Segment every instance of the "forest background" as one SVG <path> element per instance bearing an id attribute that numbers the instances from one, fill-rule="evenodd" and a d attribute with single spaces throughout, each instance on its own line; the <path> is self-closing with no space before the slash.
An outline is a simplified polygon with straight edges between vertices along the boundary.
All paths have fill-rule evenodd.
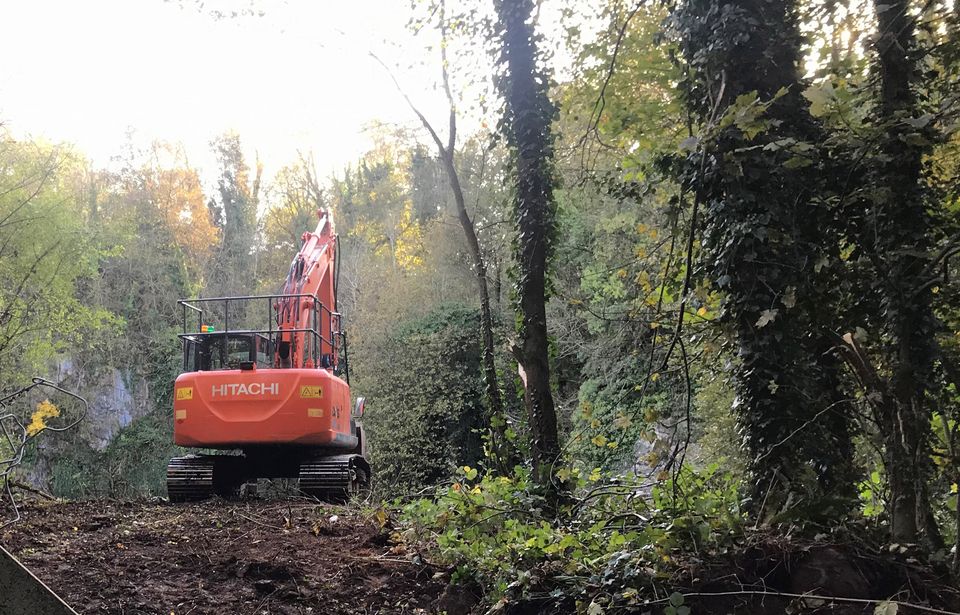
<path id="1" fill-rule="evenodd" d="M 699 544 L 715 544 L 750 521 L 772 527 L 801 520 L 830 527 L 849 519 L 947 560 L 958 537 L 957 484 L 960 480 L 960 289 L 954 272 L 960 248 L 958 77 L 960 22 L 953 2 L 783 1 L 690 0 L 679 4 L 611 2 L 601 3 L 598 32 L 582 37 L 574 3 L 562 6 L 563 40 L 553 49 L 536 36 L 536 9 L 526 1 L 483 7 L 414 2 L 408 27 L 440 38 L 433 60 L 449 103 L 449 114 L 427 118 L 410 102 L 411 124 L 370 126 L 374 147 L 331 177 L 320 176 L 310 155 L 269 173 L 271 161 L 245 158 L 241 134 L 224 134 L 209 145 L 219 165 L 216 178 L 203 178 L 176 143 L 126 147 L 111 170 L 97 168 L 74 148 L 1 134 L 0 160 L 0 387 L 13 388 L 39 374 L 80 391 L 92 401 L 91 417 L 74 431 L 37 442 L 21 470 L 22 479 L 59 496 L 131 498 L 163 494 L 165 459 L 180 453 L 172 442 L 171 384 L 181 368 L 179 297 L 276 292 L 318 209 L 332 208 L 340 235 L 339 306 L 348 328 L 352 390 L 365 397 L 375 498 L 392 499 L 440 487 L 440 496 L 409 505 L 407 516 L 459 539 L 488 530 L 483 494 L 590 526 L 600 541 L 565 526 L 516 521 L 507 558 L 566 556 L 583 563 L 639 542 L 669 551 L 679 528 Z M 530 411 L 528 289 L 526 208 L 521 102 L 533 100 L 547 189 L 537 191 L 545 218 L 535 237 L 547 247 L 546 355 L 556 430 Z M 472 562 L 471 574 L 501 593 L 513 573 L 496 549 L 480 553 L 440 540 L 448 556 Z M 519 79 L 508 7 L 529 14 L 531 98 L 510 98 Z M 657 536 L 621 525 L 625 517 L 665 510 L 671 520 Z M 572 60 L 562 79 L 550 79 L 552 53 Z M 383 82 L 405 91 L 384 63 Z M 459 526 L 440 515 L 464 515 Z"/>

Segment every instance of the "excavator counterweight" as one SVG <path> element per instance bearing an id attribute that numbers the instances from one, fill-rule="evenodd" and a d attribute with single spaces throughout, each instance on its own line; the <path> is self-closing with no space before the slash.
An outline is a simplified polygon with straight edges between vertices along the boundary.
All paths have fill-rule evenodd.
<path id="1" fill-rule="evenodd" d="M 303 233 L 301 250 L 294 258 L 280 294 L 205 298 L 179 301 L 183 314 L 183 372 L 174 382 L 174 443 L 189 448 L 222 450 L 221 454 L 197 454 L 171 459 L 167 469 L 168 494 L 171 501 L 197 500 L 216 495 L 227 497 L 237 493 L 242 485 L 260 478 L 297 478 L 302 492 L 326 500 L 341 501 L 368 486 L 371 474 L 366 458 L 362 425 L 363 397 L 351 406 L 345 335 L 336 302 L 336 238 L 330 213 L 321 209 L 316 231 Z"/>

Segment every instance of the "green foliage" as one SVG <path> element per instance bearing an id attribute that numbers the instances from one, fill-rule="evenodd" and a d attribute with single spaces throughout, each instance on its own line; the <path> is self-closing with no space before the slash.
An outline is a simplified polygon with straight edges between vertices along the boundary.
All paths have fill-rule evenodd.
<path id="1" fill-rule="evenodd" d="M 460 468 L 456 483 L 439 490 L 435 499 L 419 499 L 403 507 L 404 541 L 428 548 L 438 559 L 457 567 L 459 575 L 476 579 L 494 598 L 509 593 L 516 598 L 531 590 L 576 595 L 576 588 L 603 580 L 605 591 L 623 590 L 639 582 L 649 568 L 668 568 L 675 557 L 686 551 L 714 551 L 722 548 L 738 535 L 742 525 L 737 482 L 712 465 L 701 472 L 683 469 L 676 481 L 665 481 L 647 494 L 641 482 L 627 478 L 607 483 L 580 480 L 579 497 L 553 514 L 542 489 L 532 484 L 529 472 L 518 467 L 511 476 L 478 475 L 473 467 Z M 558 576 L 544 588 L 543 570 Z"/>
<path id="2" fill-rule="evenodd" d="M 76 347 L 108 326 L 115 326 L 117 322 L 108 311 L 82 301 L 77 295 L 76 288 L 90 283 L 96 272 L 98 251 L 83 232 L 82 216 L 76 203 L 67 202 L 71 182 L 79 172 L 81 160 L 67 149 L 16 140 L 0 128 L 0 228 L 0 363 L 3 367 L 0 385 L 22 382 L 31 375 L 44 372 L 49 357 Z"/>
<path id="3" fill-rule="evenodd" d="M 210 288 L 216 296 L 243 295 L 252 292 L 254 278 L 252 268 L 248 266 L 248 256 L 256 249 L 257 221 L 257 209 L 262 169 L 258 163 L 254 177 L 250 178 L 250 169 L 244 159 L 239 136 L 234 133 L 227 133 L 211 143 L 221 168 L 218 180 L 218 199 L 211 202 L 211 215 L 221 234 L 220 249 L 214 262 L 214 273 Z"/>
<path id="4" fill-rule="evenodd" d="M 453 466 L 459 464 L 475 465 L 482 455 L 479 432 L 483 410 L 483 385 L 480 372 L 480 343 L 477 311 L 460 305 L 446 305 L 437 308 L 421 319 L 400 324 L 391 338 L 383 341 L 375 356 L 367 357 L 363 367 L 363 382 L 369 410 L 365 422 L 368 429 L 372 463 L 385 493 L 431 485 L 448 477 Z"/>

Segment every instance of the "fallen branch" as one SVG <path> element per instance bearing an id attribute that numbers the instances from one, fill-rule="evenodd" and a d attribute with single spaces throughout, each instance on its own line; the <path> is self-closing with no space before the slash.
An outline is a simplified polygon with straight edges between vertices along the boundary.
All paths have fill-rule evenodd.
<path id="1" fill-rule="evenodd" d="M 49 501 L 57 501 L 58 498 L 47 492 L 19 481 L 10 480 L 10 485 L 20 490 L 29 492 L 39 496 Z"/>

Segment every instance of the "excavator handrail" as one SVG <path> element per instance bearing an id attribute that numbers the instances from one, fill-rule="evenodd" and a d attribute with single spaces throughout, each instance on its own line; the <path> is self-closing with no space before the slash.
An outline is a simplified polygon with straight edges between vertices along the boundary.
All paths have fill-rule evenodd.
<path id="1" fill-rule="evenodd" d="M 265 299 L 272 298 L 313 298 L 319 300 L 316 294 L 308 293 L 283 294 L 252 295 L 236 295 L 216 297 L 204 297 L 178 300 L 179 304 L 195 302 L 207 302 L 229 300 Z"/>
<path id="2" fill-rule="evenodd" d="M 282 330 L 287 334 L 303 334 L 312 338 L 312 348 L 303 358 L 309 357 L 314 367 L 327 367 L 331 365 L 321 365 L 322 357 L 327 356 L 319 349 L 320 343 L 326 344 L 335 354 L 332 358 L 332 366 L 337 373 L 341 372 L 348 374 L 346 360 L 346 337 L 342 327 L 342 314 L 332 310 L 313 293 L 279 293 L 275 294 L 245 295 L 214 297 L 204 297 L 178 300 L 178 304 L 183 308 L 182 332 L 178 336 L 185 344 L 189 338 L 200 339 L 206 337 L 223 336 L 225 349 L 227 334 L 235 333 L 265 334 L 272 340 L 274 334 Z M 230 303 L 239 304 L 252 301 L 267 301 L 267 327 L 236 329 L 230 328 Z M 281 320 L 291 321 L 282 317 L 278 309 L 279 303 L 291 300 L 299 315 L 304 300 L 312 300 L 308 313 L 312 311 L 312 326 L 302 327 L 280 327 Z M 218 318 L 223 317 L 223 326 L 221 330 L 213 331 L 203 331 L 205 310 L 197 305 L 222 303 L 224 307 L 221 315 L 217 309 L 210 310 Z M 197 325 L 195 330 L 187 330 L 188 308 L 197 317 Z M 337 353 L 342 353 L 344 365 L 340 368 Z M 292 319 L 297 322 L 299 317 Z"/>

